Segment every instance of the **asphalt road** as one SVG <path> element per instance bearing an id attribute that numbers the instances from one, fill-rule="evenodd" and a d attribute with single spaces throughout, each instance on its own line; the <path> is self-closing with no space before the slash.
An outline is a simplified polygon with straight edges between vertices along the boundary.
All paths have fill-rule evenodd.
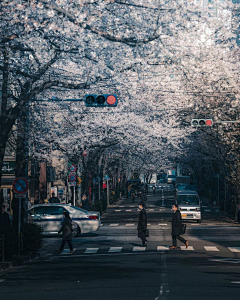
<path id="1" fill-rule="evenodd" d="M 75 250 L 74 254 L 68 254 L 68 248 L 60 255 L 55 254 L 61 241 L 54 237 L 45 239 L 40 259 L 21 267 L 0 274 L 0 300 L 25 299 L 65 299 L 99 300 L 126 299 L 145 299 L 149 300 L 168 299 L 207 299 L 238 299 L 240 295 L 240 226 L 233 221 L 226 218 L 220 214 L 218 210 L 203 203 L 203 222 L 199 224 L 192 222 L 187 222 L 187 231 L 185 236 L 189 241 L 189 247 L 187 251 L 184 245 L 179 244 L 178 250 L 168 250 L 168 246 L 171 245 L 171 206 L 174 202 L 174 194 L 170 192 L 158 193 L 154 196 L 149 194 L 147 203 L 148 227 L 150 232 L 149 243 L 146 249 L 141 247 L 136 230 L 139 212 L 137 208 L 137 201 L 133 204 L 127 199 L 123 199 L 117 204 L 109 208 L 107 212 L 102 218 L 102 226 L 97 233 L 76 237 L 73 242 Z"/>

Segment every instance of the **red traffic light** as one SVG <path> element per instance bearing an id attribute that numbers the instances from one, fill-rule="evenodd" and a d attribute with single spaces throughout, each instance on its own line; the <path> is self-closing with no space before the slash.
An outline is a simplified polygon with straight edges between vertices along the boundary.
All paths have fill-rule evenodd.
<path id="1" fill-rule="evenodd" d="M 212 126 L 213 125 L 213 121 L 210 119 L 206 119 L 206 125 L 208 126 Z"/>
<path id="2" fill-rule="evenodd" d="M 113 105 L 116 104 L 117 100 L 117 99 L 114 95 L 110 95 L 106 97 L 108 98 L 106 100 L 109 105 Z"/>

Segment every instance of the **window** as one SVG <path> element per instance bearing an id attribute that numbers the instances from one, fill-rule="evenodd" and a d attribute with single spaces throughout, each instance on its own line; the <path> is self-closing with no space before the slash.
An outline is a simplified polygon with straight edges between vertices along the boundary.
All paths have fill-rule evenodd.
<path id="1" fill-rule="evenodd" d="M 182 195 L 178 197 L 178 199 L 177 203 L 180 204 L 195 205 L 199 205 L 199 201 L 198 196 L 188 195 Z"/>
<path id="2" fill-rule="evenodd" d="M 31 216 L 35 216 L 44 215 L 45 207 L 34 207 L 36 208 L 32 208 L 29 212 L 29 213 Z"/>
<path id="3" fill-rule="evenodd" d="M 63 215 L 63 212 L 66 211 L 67 211 L 64 207 L 58 206 L 47 206 L 49 207 L 45 207 L 45 215 Z"/>

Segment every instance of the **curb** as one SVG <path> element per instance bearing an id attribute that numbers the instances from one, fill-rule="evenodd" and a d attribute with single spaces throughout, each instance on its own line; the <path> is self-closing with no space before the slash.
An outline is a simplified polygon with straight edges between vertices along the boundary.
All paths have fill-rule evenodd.
<path id="1" fill-rule="evenodd" d="M 17 257 L 13 260 L 12 261 L 0 262 L 0 272 L 5 271 L 6 271 L 15 267 L 20 266 L 21 266 L 36 259 L 40 257 L 40 254 L 38 253 L 34 254 L 32 254 L 27 256 L 23 256 Z"/>

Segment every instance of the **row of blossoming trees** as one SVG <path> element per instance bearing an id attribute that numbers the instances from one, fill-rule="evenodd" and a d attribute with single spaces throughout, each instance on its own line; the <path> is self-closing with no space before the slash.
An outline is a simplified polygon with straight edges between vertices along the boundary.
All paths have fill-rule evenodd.
<path id="1" fill-rule="evenodd" d="M 126 176 L 129 170 L 134 169 L 149 171 L 170 168 L 175 160 L 189 166 L 202 184 L 205 179 L 224 171 L 235 193 L 238 173 L 238 126 L 234 125 L 224 128 L 220 122 L 210 129 L 197 130 L 190 127 L 191 117 L 212 117 L 215 123 L 224 120 L 237 120 L 239 110 L 239 48 L 237 44 L 237 35 L 239 28 L 239 7 L 228 1 L 210 4 L 206 7 L 201 7 L 201 2 L 181 1 L 102 1 L 70 1 L 66 0 L 50 1 L 14 1 L 1 2 L 1 40 L 0 73 L 2 85 L 0 136 L 0 168 L 8 140 L 14 126 L 18 125 L 20 133 L 24 130 L 20 119 L 28 110 L 31 124 L 29 135 L 30 155 L 36 155 L 35 151 L 38 144 L 43 145 L 48 149 L 53 144 L 67 157 L 72 160 L 81 161 L 82 167 L 95 173 L 98 165 L 105 163 L 105 173 L 114 166 Z M 49 99 L 82 99 L 86 93 L 117 93 L 119 100 L 118 108 L 86 108 L 82 102 L 50 102 Z M 50 162 L 52 154 L 50 150 L 46 157 Z M 87 158 L 82 155 L 86 149 L 89 154 Z M 18 142 L 16 146 L 22 148 L 22 144 Z"/>

